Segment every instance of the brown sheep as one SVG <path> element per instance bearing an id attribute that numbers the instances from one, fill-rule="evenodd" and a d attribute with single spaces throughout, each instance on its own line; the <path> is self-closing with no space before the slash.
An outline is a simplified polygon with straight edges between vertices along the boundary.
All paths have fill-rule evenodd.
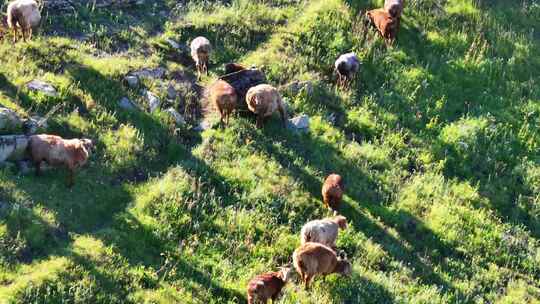
<path id="1" fill-rule="evenodd" d="M 12 41 L 17 42 L 18 38 L 17 29 L 21 28 L 23 39 L 26 43 L 27 35 L 30 40 L 32 38 L 32 34 L 33 28 L 39 26 L 41 20 L 41 16 L 37 2 L 34 0 L 15 0 L 8 5 L 7 12 L 7 22 L 9 27 L 13 29 L 14 36 Z"/>
<path id="2" fill-rule="evenodd" d="M 247 294 L 248 304 L 262 303 L 266 304 L 270 298 L 274 302 L 280 297 L 282 288 L 284 287 L 288 280 L 291 268 L 283 267 L 280 271 L 276 272 L 270 272 L 259 275 L 251 279 L 248 284 L 247 289 Z"/>
<path id="3" fill-rule="evenodd" d="M 395 41 L 399 27 L 399 20 L 391 16 L 388 12 L 383 9 L 375 9 L 367 12 L 366 15 L 366 20 L 373 26 L 377 29 L 379 33 L 385 41 L 387 45 L 391 44 Z"/>
<path id="4" fill-rule="evenodd" d="M 302 227 L 301 232 L 301 243 L 314 242 L 322 244 L 334 249 L 336 249 L 335 243 L 337 238 L 339 229 L 347 229 L 347 219 L 343 216 L 334 216 L 336 217 L 331 217 L 320 220 L 314 220 L 307 223 Z"/>
<path id="5" fill-rule="evenodd" d="M 87 139 L 64 139 L 58 136 L 42 134 L 44 135 L 34 135 L 29 137 L 28 150 L 32 161 L 36 167 L 36 175 L 39 176 L 41 172 L 40 167 L 42 161 L 46 161 L 50 166 L 66 166 L 70 173 L 68 181 L 68 185 L 71 187 L 74 183 L 74 174 L 76 169 L 83 166 L 88 160 L 90 150 L 93 146 L 92 140 Z"/>
<path id="6" fill-rule="evenodd" d="M 246 102 L 250 111 L 257 115 L 257 122 L 256 124 L 257 128 L 262 128 L 265 119 L 269 118 L 277 109 L 280 113 L 284 127 L 286 127 L 287 121 L 287 115 L 280 94 L 276 88 L 267 84 L 261 84 L 249 89 L 246 95 Z"/>
<path id="7" fill-rule="evenodd" d="M 322 189 L 322 194 L 324 205 L 329 208 L 336 212 L 339 210 L 341 203 L 343 194 L 345 190 L 344 184 L 343 180 L 341 176 L 337 174 L 330 174 L 325 180 Z"/>
<path id="8" fill-rule="evenodd" d="M 320 275 L 325 276 L 333 273 L 337 273 L 348 276 L 352 273 L 352 268 L 351 264 L 345 257 L 341 258 L 336 255 L 335 251 L 328 247 L 319 243 L 307 242 L 296 249 L 293 254 L 293 263 L 296 270 L 299 274 L 304 284 L 306 289 L 309 289 L 309 285 L 316 275 Z"/>
<path id="9" fill-rule="evenodd" d="M 384 5 L 384 10 L 388 12 L 392 18 L 401 18 L 404 6 L 404 0 L 385 0 Z"/>
<path id="10" fill-rule="evenodd" d="M 221 118 L 221 123 L 227 125 L 229 124 L 229 118 L 232 113 L 236 107 L 238 98 L 236 91 L 230 84 L 222 80 L 217 80 L 209 89 L 209 95 L 210 101 L 216 109 L 220 114 Z"/>

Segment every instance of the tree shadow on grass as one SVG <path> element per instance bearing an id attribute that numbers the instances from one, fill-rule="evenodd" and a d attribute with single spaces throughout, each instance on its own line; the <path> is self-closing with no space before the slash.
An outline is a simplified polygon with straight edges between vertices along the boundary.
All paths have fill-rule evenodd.
<path id="1" fill-rule="evenodd" d="M 385 206 L 375 202 L 383 202 L 390 199 L 391 193 L 379 186 L 381 182 L 371 173 L 358 169 L 357 165 L 346 159 L 340 152 L 330 145 L 310 135 L 292 135 L 288 132 L 276 131 L 274 126 L 267 125 L 260 136 L 256 138 L 257 148 L 267 153 L 286 169 L 315 197 L 320 198 L 321 181 L 306 172 L 304 168 L 308 166 L 316 169 L 325 174 L 332 172 L 340 173 L 345 179 L 347 198 L 342 207 L 342 212 L 354 225 L 355 229 L 362 231 L 380 244 L 383 248 L 397 260 L 409 265 L 413 270 L 413 275 L 425 284 L 434 284 L 455 295 L 459 298 L 464 299 L 460 291 L 433 269 L 432 263 L 445 271 L 452 272 L 458 271 L 445 263 L 445 259 L 449 257 L 464 260 L 463 254 L 457 251 L 429 229 L 422 224 L 421 220 L 404 211 L 389 211 Z M 378 218 L 388 227 L 394 228 L 402 239 L 397 238 L 366 216 L 365 212 L 370 213 L 374 218 Z M 276 148 L 277 142 L 281 148 Z M 424 260 L 430 260 L 429 264 Z"/>

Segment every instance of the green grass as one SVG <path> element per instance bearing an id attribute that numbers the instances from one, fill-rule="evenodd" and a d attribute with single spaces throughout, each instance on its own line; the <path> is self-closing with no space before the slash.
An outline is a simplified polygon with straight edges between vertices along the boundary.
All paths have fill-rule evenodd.
<path id="1" fill-rule="evenodd" d="M 306 221 L 330 215 L 322 206 L 320 191 L 324 177 L 333 171 L 343 175 L 347 188 L 342 211 L 351 224 L 338 238 L 338 247 L 346 251 L 354 266 L 351 278 L 331 275 L 306 292 L 295 275 L 279 303 L 540 303 L 540 81 L 540 4 L 534 0 L 506 1 L 448 0 L 407 1 L 397 43 L 388 49 L 372 30 L 364 37 L 363 10 L 381 6 L 383 1 L 257 1 L 235 0 L 228 4 L 193 1 L 179 10 L 174 1 L 158 1 L 135 8 L 118 10 L 81 8 L 73 15 L 49 15 L 33 42 L 13 46 L 9 40 L 0 41 L 0 102 L 25 116 L 44 115 L 60 103 L 44 131 L 67 137 L 90 137 L 98 144 L 87 166 L 78 173 L 74 189 L 67 188 L 65 169 L 48 170 L 40 178 L 8 168 L 0 169 L 0 303 L 246 303 L 245 286 L 252 276 L 290 262 L 292 253 L 299 244 L 299 231 Z M 125 95 L 145 106 L 139 90 L 129 89 L 123 82 L 124 74 L 143 67 L 167 67 L 165 80 L 144 80 L 143 85 L 163 97 L 170 82 L 187 95 L 173 102 L 196 125 L 199 98 L 177 75 L 194 76 L 194 66 L 167 46 L 166 38 L 185 43 L 199 35 L 207 36 L 215 47 L 209 74 L 200 85 L 209 85 L 222 71 L 222 64 L 232 61 L 263 66 L 270 83 L 278 86 L 294 80 L 310 80 L 314 86 L 314 93 L 284 94 L 291 115 L 306 113 L 311 117 L 311 129 L 305 135 L 282 129 L 277 118 L 258 131 L 253 117 L 235 116 L 227 129 L 214 128 L 199 133 L 186 126 L 175 130 L 165 112 L 129 112 L 118 108 L 117 101 Z M 337 55 L 354 50 L 364 64 L 350 91 L 336 90 L 331 68 Z M 25 83 L 35 78 L 48 81 L 58 89 L 59 97 L 49 97 L 27 91 Z"/>

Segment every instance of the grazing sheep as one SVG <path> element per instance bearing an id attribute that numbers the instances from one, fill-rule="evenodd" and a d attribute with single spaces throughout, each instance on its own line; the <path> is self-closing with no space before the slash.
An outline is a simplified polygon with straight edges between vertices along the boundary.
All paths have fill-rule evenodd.
<path id="1" fill-rule="evenodd" d="M 304 225 L 301 231 L 301 243 L 304 244 L 308 242 L 314 242 L 322 244 L 335 249 L 336 247 L 335 243 L 337 238 L 339 229 L 346 229 L 347 225 L 347 219 L 343 216 L 336 216 L 334 217 L 327 218 L 320 220 L 314 220 L 309 222 Z"/>
<path id="2" fill-rule="evenodd" d="M 404 0 L 385 0 L 384 5 L 384 10 L 388 12 L 391 16 L 393 18 L 400 18 L 402 14 L 404 6 Z"/>
<path id="3" fill-rule="evenodd" d="M 341 204 L 343 193 L 345 189 L 343 180 L 341 176 L 337 174 L 330 174 L 325 180 L 322 189 L 322 193 L 323 201 L 326 207 L 328 207 L 333 210 L 337 213 Z"/>
<path id="4" fill-rule="evenodd" d="M 361 64 L 358 58 L 354 52 L 341 55 L 335 62 L 335 71 L 338 77 L 338 85 L 341 87 L 346 87 L 351 82 L 354 77 L 358 72 Z"/>
<path id="5" fill-rule="evenodd" d="M 307 242 L 296 249 L 293 254 L 293 263 L 295 268 L 299 274 L 304 284 L 306 289 L 309 289 L 309 285 L 316 275 L 321 275 L 325 276 L 329 274 L 337 273 L 348 276 L 352 273 L 352 267 L 350 262 L 344 257 L 338 257 L 333 249 L 321 244 L 312 242 Z"/>
<path id="6" fill-rule="evenodd" d="M 236 107 L 238 97 L 235 89 L 231 85 L 226 82 L 222 80 L 218 80 L 209 88 L 209 96 L 210 100 L 215 107 L 219 111 L 221 118 L 221 123 L 227 125 L 229 124 L 229 118 L 232 113 Z"/>
<path id="7" fill-rule="evenodd" d="M 386 10 L 382 9 L 375 9 L 367 12 L 366 15 L 366 21 L 376 28 L 385 41 L 387 45 L 391 44 L 395 41 L 399 27 L 399 20 L 391 16 Z"/>
<path id="8" fill-rule="evenodd" d="M 20 28 L 22 33 L 23 39 L 26 43 L 27 35 L 30 40 L 32 37 L 32 33 L 33 29 L 39 25 L 41 20 L 41 16 L 37 2 L 34 0 L 15 0 L 8 5 L 7 12 L 7 22 L 9 27 L 13 29 L 13 35 L 14 33 L 13 41 L 17 43 L 18 37 L 17 32 L 17 28 Z"/>
<path id="9" fill-rule="evenodd" d="M 280 94 L 276 88 L 267 84 L 261 84 L 249 89 L 246 95 L 246 102 L 250 111 L 257 115 L 257 121 L 256 125 L 258 128 L 262 128 L 265 119 L 269 117 L 277 110 L 279 111 L 281 116 L 284 127 L 286 127 L 287 120 L 287 116 Z"/>
<path id="10" fill-rule="evenodd" d="M 42 134 L 44 135 L 34 135 L 29 137 L 28 150 L 32 161 L 36 167 L 36 175 L 39 176 L 41 172 L 40 167 L 42 161 L 46 161 L 50 166 L 64 166 L 70 170 L 68 185 L 71 187 L 74 183 L 74 175 L 76 168 L 83 166 L 88 160 L 90 150 L 93 146 L 92 140 L 86 139 L 64 139 L 58 136 Z"/>
<path id="11" fill-rule="evenodd" d="M 239 64 L 235 63 L 227 63 L 225 66 L 225 73 L 226 75 L 229 74 L 241 71 L 248 69 L 247 68 Z"/>
<path id="12" fill-rule="evenodd" d="M 280 297 L 282 289 L 288 281 L 291 268 L 283 267 L 277 272 L 270 272 L 259 275 L 250 280 L 247 287 L 247 294 L 248 304 L 262 303 L 266 304 L 270 298 L 274 302 Z"/>
<path id="13" fill-rule="evenodd" d="M 197 68 L 199 79 L 202 73 L 208 74 L 208 65 L 210 53 L 212 51 L 212 47 L 210 42 L 207 38 L 203 37 L 196 37 L 191 43 L 190 47 L 191 51 L 191 55 L 196 64 Z"/>

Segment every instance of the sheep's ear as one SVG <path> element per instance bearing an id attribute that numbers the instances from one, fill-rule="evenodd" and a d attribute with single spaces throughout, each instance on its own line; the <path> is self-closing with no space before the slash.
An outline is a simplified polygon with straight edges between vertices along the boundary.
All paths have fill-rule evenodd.
<path id="1" fill-rule="evenodd" d="M 347 255 L 345 251 L 344 250 L 340 250 L 339 253 L 339 255 L 340 259 L 345 260 L 347 259 Z"/>

